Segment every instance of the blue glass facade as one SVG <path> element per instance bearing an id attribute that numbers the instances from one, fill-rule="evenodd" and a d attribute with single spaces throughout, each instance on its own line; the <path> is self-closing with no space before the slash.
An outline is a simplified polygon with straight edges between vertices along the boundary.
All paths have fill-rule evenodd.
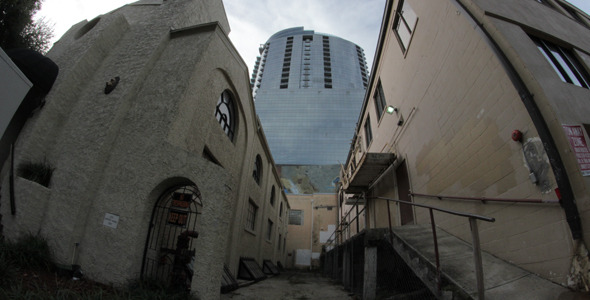
<path id="1" fill-rule="evenodd" d="M 359 46 L 340 38 L 297 27 L 284 30 L 273 35 L 260 49 L 261 57 L 256 61 L 251 80 L 255 101 L 256 109 L 265 132 L 275 162 L 279 165 L 324 165 L 344 163 L 348 153 L 365 92 L 368 78 L 368 73 L 364 52 Z"/>

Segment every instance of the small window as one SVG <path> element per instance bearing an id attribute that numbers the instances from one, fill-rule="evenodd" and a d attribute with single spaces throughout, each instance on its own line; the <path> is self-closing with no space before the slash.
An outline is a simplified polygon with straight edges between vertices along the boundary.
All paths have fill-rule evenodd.
<path id="1" fill-rule="evenodd" d="M 260 185 L 260 183 L 262 175 L 262 161 L 260 155 L 257 155 L 256 158 L 253 171 L 253 177 L 257 184 Z"/>
<path id="2" fill-rule="evenodd" d="M 221 95 L 218 101 L 215 112 L 215 116 L 224 131 L 231 141 L 233 142 L 235 130 L 236 116 L 234 102 L 232 94 L 226 89 Z"/>
<path id="3" fill-rule="evenodd" d="M 531 37 L 537 46 L 537 47 L 555 71 L 562 81 L 586 88 L 590 88 L 590 77 L 579 60 L 578 60 L 570 49 L 566 49 L 536 37 Z"/>
<path id="4" fill-rule="evenodd" d="M 283 202 L 280 203 L 279 217 L 282 217 L 283 211 Z"/>
<path id="5" fill-rule="evenodd" d="M 256 205 L 251 199 L 249 202 L 246 223 L 246 228 L 253 231 L 255 230 L 255 224 L 257 212 L 258 207 Z"/>
<path id="6" fill-rule="evenodd" d="M 371 118 L 367 117 L 364 128 L 365 132 L 365 136 L 366 144 L 367 148 L 368 148 L 372 140 L 372 133 L 371 128 L 370 119 Z"/>
<path id="7" fill-rule="evenodd" d="M 398 7 L 395 18 L 393 27 L 403 52 L 405 53 L 407 50 L 418 19 L 417 15 L 406 1 L 399 1 Z"/>
<path id="8" fill-rule="evenodd" d="M 291 210 L 289 213 L 289 225 L 303 225 L 303 216 L 304 218 L 303 210 Z"/>
<path id="9" fill-rule="evenodd" d="M 382 86 L 380 81 L 379 81 L 373 97 L 374 98 L 374 102 L 376 109 L 378 119 L 380 119 L 383 113 L 386 103 L 383 92 Z"/>
<path id="10" fill-rule="evenodd" d="M 274 206 L 275 202 L 275 187 L 273 184 L 271 191 L 270 202 L 271 206 Z"/>
<path id="11" fill-rule="evenodd" d="M 273 222 L 269 219 L 268 220 L 267 231 L 266 235 L 266 239 L 270 241 L 272 237 Z"/>

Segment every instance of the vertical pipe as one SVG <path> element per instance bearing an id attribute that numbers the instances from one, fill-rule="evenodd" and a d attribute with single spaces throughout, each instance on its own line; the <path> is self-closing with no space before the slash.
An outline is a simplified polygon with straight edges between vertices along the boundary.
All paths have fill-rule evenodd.
<path id="1" fill-rule="evenodd" d="M 312 199 L 311 199 L 311 217 L 310 242 L 310 270 L 312 270 L 312 265 L 313 247 L 313 204 L 314 200 Z"/>
<path id="2" fill-rule="evenodd" d="M 11 158 L 10 165 L 9 184 L 10 192 L 9 196 L 11 213 L 14 216 L 16 213 L 15 199 L 14 182 L 14 143 L 12 143 L 11 146 Z"/>
<path id="3" fill-rule="evenodd" d="M 360 232 L 359 225 L 360 220 L 359 216 L 358 203 L 355 204 L 356 210 L 356 234 L 358 234 Z M 365 201 L 365 205 L 367 204 Z"/>
<path id="4" fill-rule="evenodd" d="M 391 218 L 390 205 L 390 201 L 388 200 L 386 200 L 387 205 L 388 221 L 389 226 L 389 230 L 391 241 L 392 245 L 393 243 L 393 238 L 392 225 Z"/>
<path id="5" fill-rule="evenodd" d="M 479 236 L 477 224 L 477 219 L 469 217 L 469 220 L 471 229 L 472 237 L 473 252 L 475 267 L 478 295 L 478 299 L 482 300 L 485 299 L 484 290 L 485 292 L 483 277 L 483 272 L 481 252 Z"/>
<path id="6" fill-rule="evenodd" d="M 430 217 L 434 243 L 435 256 L 436 260 L 437 278 L 437 287 L 439 295 L 440 295 L 441 291 L 441 285 L 440 264 L 440 259 L 438 249 L 437 236 L 436 231 L 436 227 L 433 214 L 433 209 L 429 208 Z"/>

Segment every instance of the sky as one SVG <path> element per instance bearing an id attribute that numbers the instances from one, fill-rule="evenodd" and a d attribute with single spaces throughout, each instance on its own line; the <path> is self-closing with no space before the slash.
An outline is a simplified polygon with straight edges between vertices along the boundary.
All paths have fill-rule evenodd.
<path id="1" fill-rule="evenodd" d="M 307 30 L 330 34 L 351 41 L 364 49 L 369 66 L 371 65 L 379 33 L 384 8 L 385 0 L 254 0 L 247 1 L 241 0 L 223 0 L 231 31 L 229 37 L 251 71 L 253 67 L 260 44 L 264 44 L 272 34 L 287 28 L 302 26 Z M 72 26 L 85 19 L 90 20 L 99 15 L 104 14 L 128 3 L 136 2 L 136 0 L 102 0 L 98 1 L 84 0 L 43 0 L 41 10 L 37 13 L 36 18 L 44 17 L 49 23 L 54 25 L 54 42 Z"/>
<path id="2" fill-rule="evenodd" d="M 251 71 L 254 64 L 260 44 L 264 44 L 272 34 L 287 28 L 302 26 L 307 30 L 314 30 L 318 33 L 327 33 L 350 41 L 362 47 L 365 51 L 368 65 L 371 66 L 379 33 L 385 0 L 252 0 L 248 1 L 240 0 L 223 0 L 231 30 L 229 37 Z M 54 27 L 53 43 L 72 26 L 77 23 L 84 20 L 90 20 L 99 15 L 104 14 L 128 3 L 137 1 L 125 0 L 43 0 L 42 9 L 37 13 L 36 18 L 43 17 Z M 586 12 L 590 14 L 590 0 L 567 0 Z"/>

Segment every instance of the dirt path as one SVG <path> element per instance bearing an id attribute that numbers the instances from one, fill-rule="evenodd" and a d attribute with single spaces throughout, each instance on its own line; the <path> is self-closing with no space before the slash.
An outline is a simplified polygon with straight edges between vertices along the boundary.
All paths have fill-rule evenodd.
<path id="1" fill-rule="evenodd" d="M 263 299 L 282 300 L 302 300 L 321 299 L 323 300 L 358 299 L 350 296 L 348 292 L 344 290 L 342 286 L 327 278 L 323 277 L 318 273 L 289 271 L 285 272 L 280 275 L 255 283 L 249 286 L 240 288 L 232 292 L 221 295 L 221 300 L 255 300 Z"/>

